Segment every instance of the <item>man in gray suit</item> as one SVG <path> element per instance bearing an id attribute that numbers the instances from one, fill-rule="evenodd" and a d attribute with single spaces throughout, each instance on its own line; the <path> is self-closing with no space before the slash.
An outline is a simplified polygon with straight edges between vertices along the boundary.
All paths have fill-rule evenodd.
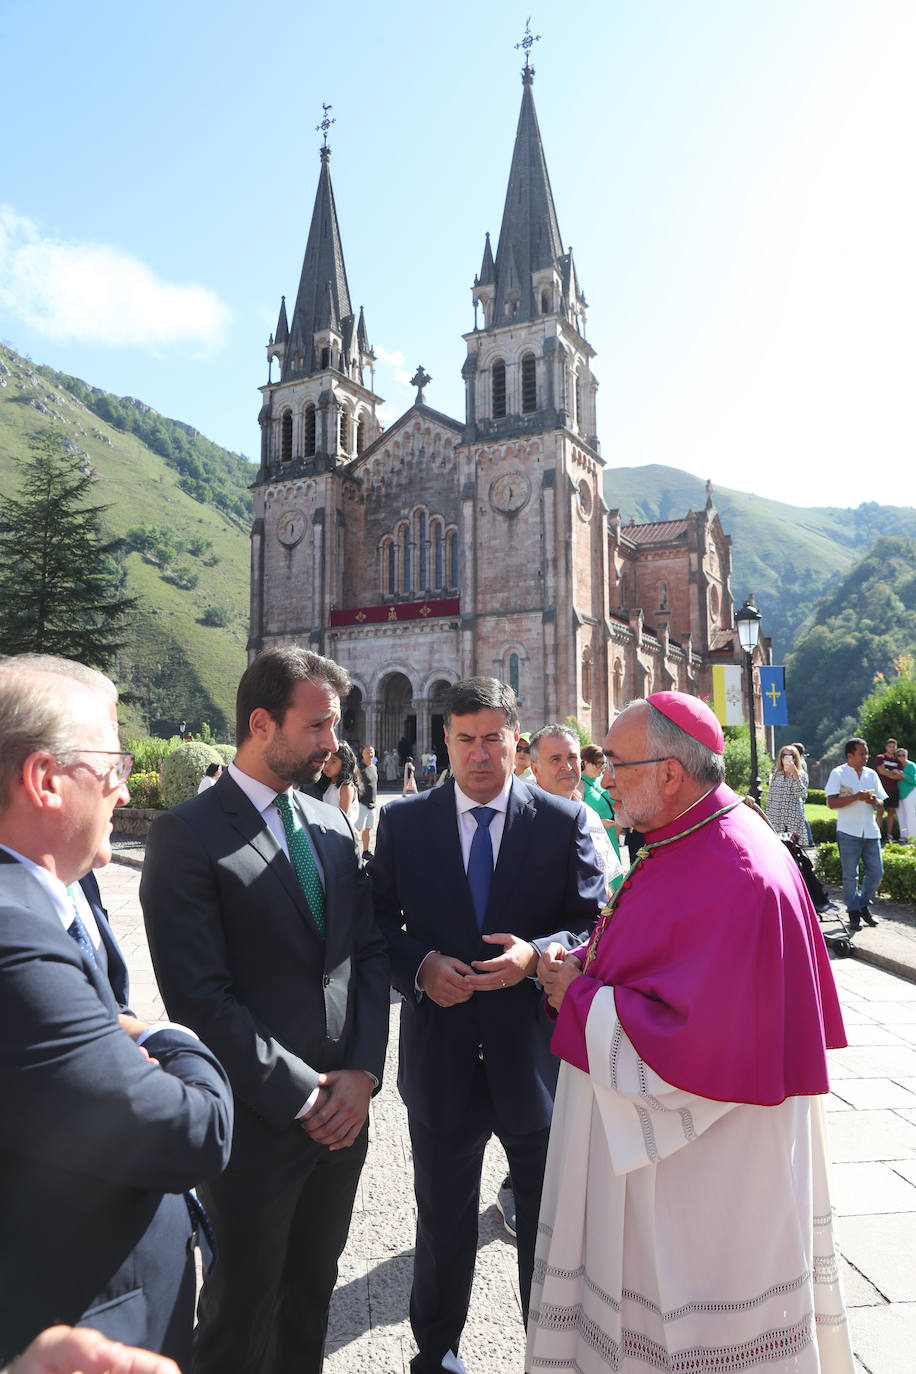
<path id="1" fill-rule="evenodd" d="M 386 948 L 373 922 L 368 882 L 361 870 L 354 834 L 343 814 L 295 789 L 315 780 L 336 747 L 341 700 L 351 686 L 344 670 L 326 658 L 294 646 L 265 651 L 247 667 L 237 691 L 237 756 L 215 786 L 155 820 L 150 832 L 140 893 L 157 978 L 169 1013 L 195 1030 L 227 1069 L 235 1095 L 236 1125 L 230 1164 L 224 1176 L 201 1193 L 216 1232 L 220 1258 L 202 1291 L 193 1363 L 194 1374 L 307 1374 L 321 1369 L 328 1310 L 366 1148 L 369 1099 L 380 1083 L 387 1040 L 389 989 Z"/>

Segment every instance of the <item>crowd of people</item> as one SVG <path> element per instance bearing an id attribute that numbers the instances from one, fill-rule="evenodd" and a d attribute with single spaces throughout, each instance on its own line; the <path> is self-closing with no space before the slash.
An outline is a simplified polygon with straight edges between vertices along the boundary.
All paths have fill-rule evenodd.
<path id="1" fill-rule="evenodd" d="M 0 662 L 0 1087 L 0 1357 L 23 1374 L 99 1370 L 199 1374 L 319 1374 L 329 1307 L 367 1147 L 369 1104 L 382 1087 L 392 984 L 401 997 L 398 1089 L 407 1108 L 418 1220 L 409 1316 L 416 1345 L 412 1374 L 463 1373 L 460 1347 L 475 1267 L 481 1167 L 487 1140 L 498 1136 L 509 1160 L 527 1371 L 790 1368 L 798 1374 L 852 1374 L 853 1363 L 833 1243 L 822 1100 L 828 1089 L 826 1049 L 846 1043 L 824 941 L 800 874 L 772 828 L 725 785 L 722 730 L 704 702 L 677 692 L 658 691 L 620 711 L 599 750 L 556 722 L 522 736 L 513 690 L 492 677 L 456 682 L 443 703 L 447 770 L 420 760 L 424 785 L 379 807 L 379 768 L 369 744 L 358 761 L 338 735 L 348 673 L 321 655 L 289 645 L 257 655 L 237 686 L 237 756 L 207 788 L 152 822 L 139 890 L 150 950 L 169 1022 L 146 1026 L 130 1012 L 127 971 L 91 873 L 110 859 L 113 808 L 126 803 L 132 757 L 119 748 L 115 686 L 104 676 L 63 660 L 31 656 Z M 131 1366 L 113 1338 L 153 1352 Z M 195 1326 L 194 1247 L 205 1267 Z M 790 752 L 779 770 L 790 780 L 800 770 Z M 858 774 L 855 794 L 880 788 Z"/>

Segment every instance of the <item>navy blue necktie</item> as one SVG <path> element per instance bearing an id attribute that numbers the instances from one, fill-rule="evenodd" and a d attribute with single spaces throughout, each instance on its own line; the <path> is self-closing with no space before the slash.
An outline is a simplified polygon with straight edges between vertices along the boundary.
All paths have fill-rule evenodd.
<path id="1" fill-rule="evenodd" d="M 470 813 L 475 819 L 477 826 L 471 844 L 467 870 L 467 875 L 478 928 L 482 930 L 493 873 L 493 853 L 489 827 L 496 810 L 490 807 L 481 806 L 471 808 Z"/>
<path id="2" fill-rule="evenodd" d="M 98 961 L 93 944 L 83 921 L 76 907 L 76 901 L 72 889 L 67 887 L 74 913 L 73 919 L 66 932 L 76 943 L 82 952 L 92 964 L 97 965 Z"/>

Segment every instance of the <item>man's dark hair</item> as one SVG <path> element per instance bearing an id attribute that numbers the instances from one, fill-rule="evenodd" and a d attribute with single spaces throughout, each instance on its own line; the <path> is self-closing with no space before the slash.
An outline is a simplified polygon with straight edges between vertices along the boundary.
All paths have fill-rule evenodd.
<path id="1" fill-rule="evenodd" d="M 849 757 L 854 750 L 859 746 L 865 746 L 867 750 L 867 741 L 860 737 L 855 737 L 848 739 L 844 747 L 844 756 Z"/>
<path id="2" fill-rule="evenodd" d="M 282 726 L 291 695 L 297 682 L 304 680 L 329 687 L 341 699 L 346 697 L 352 687 L 347 671 L 332 660 L 297 646 L 285 646 L 264 651 L 255 658 L 242 675 L 237 691 L 236 708 L 236 743 L 239 747 L 250 735 L 249 720 L 254 709 L 263 708 L 278 725 Z"/>
<path id="3" fill-rule="evenodd" d="M 445 696 L 443 713 L 446 729 L 450 726 L 451 717 L 473 714 L 486 709 L 501 711 L 505 714 L 507 726 L 514 730 L 518 723 L 518 708 L 515 693 L 511 687 L 495 678 L 482 676 L 476 676 L 461 680 L 450 687 Z"/>

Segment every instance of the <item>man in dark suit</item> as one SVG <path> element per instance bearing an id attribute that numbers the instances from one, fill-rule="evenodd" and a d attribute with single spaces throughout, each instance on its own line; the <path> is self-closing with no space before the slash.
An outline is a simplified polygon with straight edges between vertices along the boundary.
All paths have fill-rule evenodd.
<path id="1" fill-rule="evenodd" d="M 77 918 L 71 890 L 82 874 L 109 861 L 112 809 L 128 800 L 126 782 L 132 759 L 119 748 L 113 684 L 79 665 L 25 657 L 0 663 L 0 1102 L 0 1364 L 53 1322 L 83 1322 L 110 1336 L 185 1360 L 190 1350 L 195 1280 L 189 1214 L 181 1192 L 222 1168 L 229 1155 L 232 1109 L 227 1079 L 211 1052 L 183 1028 L 146 1025 L 122 1011 L 94 944 Z"/>
<path id="2" fill-rule="evenodd" d="M 201 1294 L 193 1367 L 196 1374 L 308 1374 L 321 1368 L 330 1300 L 366 1148 L 369 1099 L 381 1080 L 388 1031 L 389 989 L 386 948 L 373 920 L 368 882 L 361 869 L 353 831 L 341 812 L 295 790 L 299 783 L 314 782 L 336 747 L 341 700 L 351 685 L 342 668 L 317 654 L 290 647 L 265 651 L 245 670 L 237 695 L 237 756 L 214 787 L 155 820 L 148 838 L 141 895 L 154 965 L 168 1012 L 195 1029 L 227 1069 L 237 1102 L 233 1152 L 227 1172 L 201 1193 L 213 1223 L 220 1257 Z"/>
<path id="3" fill-rule="evenodd" d="M 443 713 L 452 778 L 441 787 L 388 805 L 382 813 L 374 858 L 368 863 L 376 914 L 388 941 L 394 985 L 403 996 L 398 1086 L 408 1110 L 418 1214 L 411 1320 L 419 1352 L 410 1365 L 415 1374 L 464 1370 L 457 1348 L 467 1314 L 476 1253 L 479 1184 L 485 1144 L 495 1132 L 507 1153 L 515 1195 L 522 1314 L 527 1317 L 538 1212 L 557 1071 L 542 993 L 533 980 L 539 953 L 554 938 L 569 947 L 594 925 L 606 891 L 581 806 L 544 793 L 512 777 L 519 720 L 513 691 L 495 679 L 477 677 L 458 682 L 447 694 Z"/>

